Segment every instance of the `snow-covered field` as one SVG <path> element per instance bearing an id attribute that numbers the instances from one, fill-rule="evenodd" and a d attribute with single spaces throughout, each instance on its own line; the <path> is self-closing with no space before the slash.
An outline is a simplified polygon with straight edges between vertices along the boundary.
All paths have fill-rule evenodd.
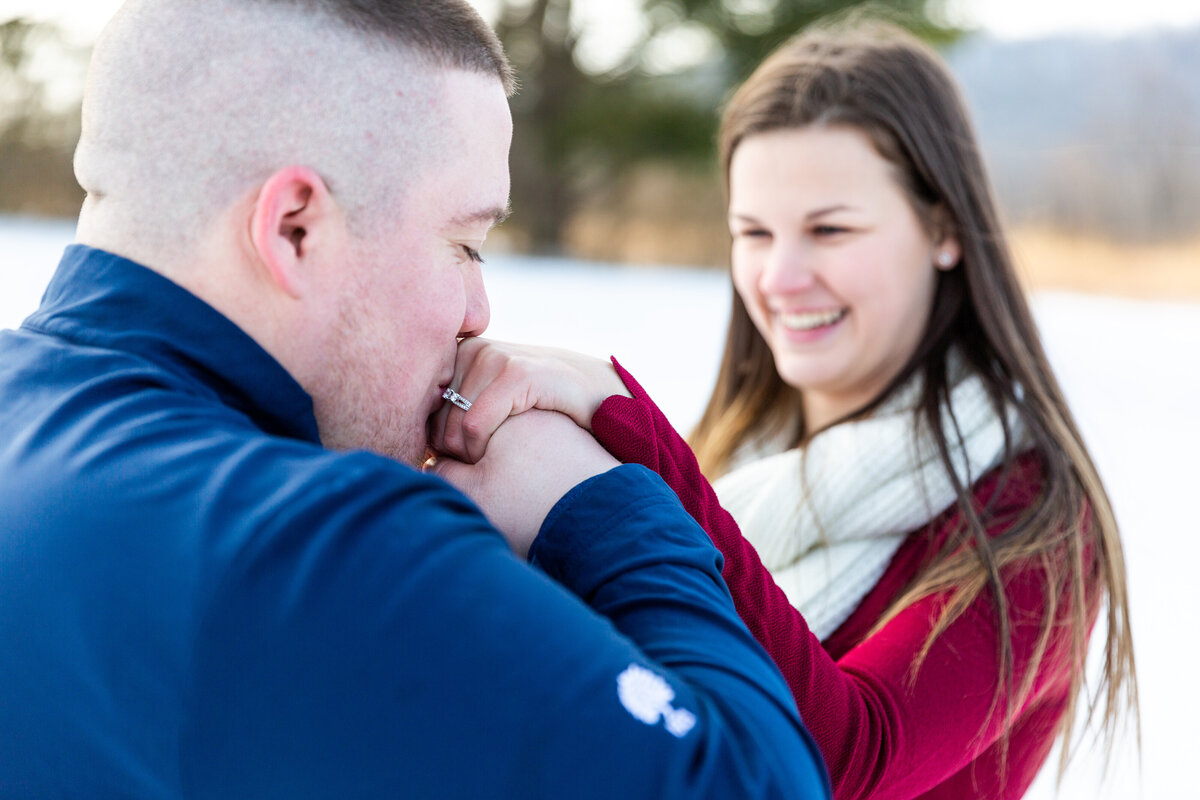
<path id="1" fill-rule="evenodd" d="M 1068 771 L 1058 798 L 1164 799 L 1200 797 L 1192 769 L 1200 707 L 1200 682 L 1196 676 L 1199 601 L 1191 568 L 1200 561 L 1200 529 L 1193 501 L 1200 496 L 1200 422 L 1200 304 L 1137 301 L 1056 293 L 1035 296 L 1034 307 L 1049 353 L 1116 506 L 1128 560 L 1142 704 L 1143 751 L 1140 775 L 1131 735 L 1120 741 L 1104 780 L 1102 755 L 1084 750 Z M 484 269 L 493 310 L 490 337 L 551 344 L 604 356 L 615 354 L 653 394 L 677 426 L 686 429 L 698 418 L 715 372 L 731 295 L 722 274 L 674 268 L 629 268 L 495 256 Z M 13 327 L 35 306 L 74 227 L 66 223 L 0 217 L 0 328 Z M 1027 796 L 1040 799 L 1055 797 L 1052 764 Z"/>

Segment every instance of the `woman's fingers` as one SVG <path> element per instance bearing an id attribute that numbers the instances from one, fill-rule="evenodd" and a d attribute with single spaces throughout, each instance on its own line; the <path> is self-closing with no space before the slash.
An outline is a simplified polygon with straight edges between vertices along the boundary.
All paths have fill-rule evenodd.
<path id="1" fill-rule="evenodd" d="M 498 374 L 476 390 L 476 397 L 470 410 L 450 420 L 454 445 L 461 448 L 467 462 L 474 463 L 484 456 L 489 441 L 495 432 L 509 417 L 534 408 L 535 404 L 531 401 L 527 376 L 502 365 Z M 468 376 L 468 383 L 474 387 L 480 375 L 478 371 Z M 457 426 L 452 425 L 457 420 Z"/>
<path id="2" fill-rule="evenodd" d="M 434 449 L 473 464 L 483 457 L 491 437 L 507 417 L 535 408 L 564 413 L 585 429 L 589 429 L 591 416 L 606 396 L 627 392 L 610 362 L 564 350 L 489 341 L 475 337 L 460 342 L 452 388 L 472 403 L 468 411 L 447 403 L 430 420 L 430 440 Z"/>
<path id="3" fill-rule="evenodd" d="M 427 434 L 430 446 L 438 453 L 449 454 L 461 459 L 466 459 L 466 454 L 462 447 L 462 436 L 458 428 L 465 410 L 449 401 L 445 401 L 439 409 L 427 420 Z M 487 342 L 477 337 L 462 340 L 459 344 L 452 378 L 448 387 L 473 404 L 474 399 L 470 391 L 464 384 L 466 374 L 470 371 L 476 356 L 486 346 Z"/>
<path id="4" fill-rule="evenodd" d="M 506 348 L 485 340 L 474 338 L 461 342 L 455 368 L 454 390 L 472 404 L 468 410 L 447 401 L 434 417 L 431 429 L 431 442 L 436 449 L 469 463 L 475 463 L 485 454 L 488 439 L 509 416 L 530 409 L 532 405 L 516 405 L 516 401 L 528 397 L 528 392 L 512 382 L 524 380 L 518 373 L 508 369 L 513 357 Z"/>

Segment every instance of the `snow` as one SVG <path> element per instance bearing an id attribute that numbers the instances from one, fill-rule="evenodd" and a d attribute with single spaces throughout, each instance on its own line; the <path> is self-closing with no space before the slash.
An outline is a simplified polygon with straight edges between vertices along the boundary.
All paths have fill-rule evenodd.
<path id="1" fill-rule="evenodd" d="M 1196 798 L 1190 767 L 1197 717 L 1200 713 L 1200 682 L 1192 678 L 1197 652 L 1195 641 L 1197 597 L 1190 568 L 1200 560 L 1200 527 L 1193 512 L 1200 451 L 1200 358 L 1200 304 L 1146 301 L 1045 292 L 1033 298 L 1034 311 L 1050 357 L 1114 503 L 1126 547 L 1142 705 L 1142 749 L 1140 774 L 1132 734 L 1119 739 L 1106 775 L 1103 753 L 1084 748 L 1067 772 L 1061 790 L 1055 795 L 1055 762 L 1049 764 L 1027 796 L 1039 800 L 1054 798 Z M 714 377 L 728 316 L 730 290 L 723 274 L 673 267 L 620 267 L 559 260 L 495 257 L 483 268 L 492 304 L 492 338 L 552 344 L 602 356 L 615 355 L 638 377 L 680 429 L 686 429 L 698 418 Z M 13 327 L 35 307 L 64 246 L 72 239 L 73 226 L 60 222 L 0 217 L 0 328 Z"/>

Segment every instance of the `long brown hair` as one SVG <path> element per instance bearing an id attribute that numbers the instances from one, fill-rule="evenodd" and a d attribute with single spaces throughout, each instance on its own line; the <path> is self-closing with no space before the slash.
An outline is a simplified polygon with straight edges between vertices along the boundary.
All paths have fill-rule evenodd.
<path id="1" fill-rule="evenodd" d="M 919 378 L 922 390 L 914 421 L 932 433 L 954 487 L 964 523 L 886 612 L 876 630 L 917 599 L 945 591 L 950 599 L 911 669 L 914 676 L 934 640 L 986 590 L 994 600 L 1001 672 L 993 702 L 1006 698 L 1006 718 L 1029 691 L 1052 638 L 1066 622 L 1073 665 L 1069 705 L 1063 717 L 1060 774 L 1070 755 L 1077 698 L 1083 685 L 1088 634 L 1095 609 L 1088 599 L 1107 595 L 1107 627 L 1103 675 L 1087 705 L 1089 725 L 1102 697 L 1104 744 L 1110 748 L 1122 708 L 1137 719 L 1137 693 L 1123 553 L 1109 499 L 1049 365 L 1027 302 L 1017 281 L 970 121 L 953 78 L 935 53 L 906 32 L 883 22 L 861 22 L 805 32 L 773 53 L 735 93 L 723 113 L 719 147 L 726 187 L 732 155 L 745 138 L 773 130 L 821 126 L 847 127 L 863 132 L 891 165 L 908 200 L 931 234 L 955 233 L 963 249 L 958 267 L 938 274 L 933 310 L 917 349 L 892 383 L 867 405 L 832 424 L 867 415 L 900 386 Z M 1044 483 L 1039 499 L 1001 536 L 987 536 L 988 508 L 978 510 L 969 487 L 958 481 L 951 459 L 958 433 L 943 426 L 941 409 L 949 406 L 948 357 L 952 349 L 961 353 L 970 369 L 982 379 L 995 409 L 1015 408 L 1043 465 Z M 749 438 L 799 426 L 790 446 L 802 446 L 821 431 L 806 430 L 799 392 L 784 383 L 776 370 L 771 352 L 735 292 L 729 331 L 715 389 L 690 443 L 710 478 L 725 472 L 736 449 Z M 1046 606 L 1034 655 L 1019 686 L 1015 686 L 1009 616 L 1002 576 L 1012 565 L 1039 567 L 1047 579 Z M 1007 425 L 1001 481 L 1019 454 Z"/>

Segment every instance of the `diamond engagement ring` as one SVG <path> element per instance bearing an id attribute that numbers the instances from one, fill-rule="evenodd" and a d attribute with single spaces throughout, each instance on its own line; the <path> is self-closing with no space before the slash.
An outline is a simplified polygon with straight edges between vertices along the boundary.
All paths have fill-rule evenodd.
<path id="1" fill-rule="evenodd" d="M 472 402 L 461 395 L 452 388 L 447 387 L 441 397 L 456 406 L 465 411 L 469 410 L 472 406 Z"/>

